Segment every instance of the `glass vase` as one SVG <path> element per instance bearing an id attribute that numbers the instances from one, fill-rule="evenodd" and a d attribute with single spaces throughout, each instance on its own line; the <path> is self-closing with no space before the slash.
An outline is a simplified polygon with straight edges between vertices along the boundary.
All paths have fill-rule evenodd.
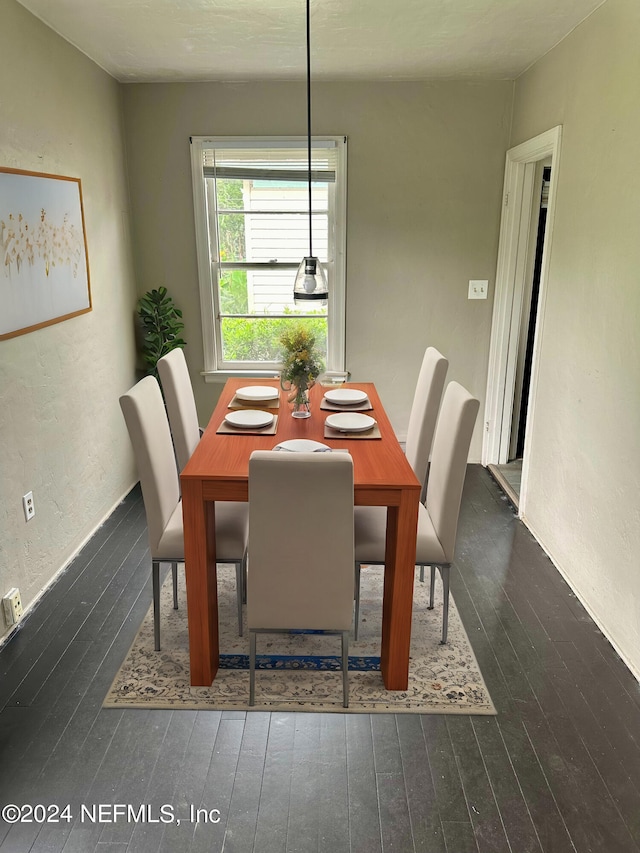
<path id="1" fill-rule="evenodd" d="M 292 383 L 292 392 L 288 400 L 293 404 L 292 417 L 297 418 L 307 418 L 311 416 L 310 407 L 310 403 L 308 391 L 309 387 L 308 383 L 303 380 Z"/>
<path id="2" fill-rule="evenodd" d="M 289 392 L 288 402 L 292 404 L 292 416 L 295 418 L 306 418 L 310 417 L 310 401 L 308 392 L 314 383 L 313 381 L 309 381 L 303 377 L 299 377 L 294 380 L 284 380 L 281 376 L 281 386 L 285 391 Z"/>

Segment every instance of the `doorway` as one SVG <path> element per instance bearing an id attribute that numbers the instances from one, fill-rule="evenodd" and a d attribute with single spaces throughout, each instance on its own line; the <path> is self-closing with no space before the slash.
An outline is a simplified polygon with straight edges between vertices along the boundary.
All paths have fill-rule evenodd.
<path id="1" fill-rule="evenodd" d="M 535 414 L 536 366 L 536 346 L 544 316 L 545 286 L 552 232 L 555 186 L 560 146 L 561 128 L 557 127 L 507 152 L 504 204 L 501 226 L 488 377 L 483 460 L 523 518 L 528 468 L 527 435 Z"/>
<path id="2" fill-rule="evenodd" d="M 525 279 L 518 336 L 517 358 L 508 455 L 506 463 L 487 467 L 517 509 L 520 501 L 522 466 L 526 429 L 532 365 L 542 264 L 551 173 L 551 164 L 549 160 L 537 163 L 533 197 L 537 202 L 531 219 L 529 247 L 527 255 L 527 271 Z"/>

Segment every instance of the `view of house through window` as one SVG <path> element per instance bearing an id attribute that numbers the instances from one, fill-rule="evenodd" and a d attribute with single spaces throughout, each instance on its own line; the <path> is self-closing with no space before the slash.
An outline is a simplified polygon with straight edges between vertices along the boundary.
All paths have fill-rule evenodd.
<path id="1" fill-rule="evenodd" d="M 299 140 L 213 139 L 192 139 L 196 223 L 198 238 L 201 302 L 212 315 L 204 321 L 206 371 L 278 368 L 281 332 L 293 322 L 310 326 L 329 369 L 342 369 L 344 360 L 344 326 L 345 140 L 332 138 L 312 142 L 312 250 L 326 268 L 329 285 L 329 306 L 296 306 L 293 301 L 293 286 L 298 265 L 309 252 L 308 148 L 306 138 Z"/>

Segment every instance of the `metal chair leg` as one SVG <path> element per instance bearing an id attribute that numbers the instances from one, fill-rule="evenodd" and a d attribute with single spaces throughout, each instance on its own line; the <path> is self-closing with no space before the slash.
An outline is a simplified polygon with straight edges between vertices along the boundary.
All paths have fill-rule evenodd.
<path id="1" fill-rule="evenodd" d="M 435 580 L 435 575 L 436 567 L 432 565 L 430 568 L 430 595 L 428 609 L 432 610 L 434 607 L 434 602 Z"/>
<path id="2" fill-rule="evenodd" d="M 355 563 L 355 587 L 354 591 L 355 603 L 355 613 L 354 617 L 355 621 L 354 630 L 354 640 L 358 641 L 359 629 L 360 603 L 360 580 L 361 564 L 358 562 Z"/>
<path id="3" fill-rule="evenodd" d="M 250 645 L 249 666 L 250 681 L 249 688 L 249 705 L 252 706 L 255 704 L 255 671 L 256 649 L 256 632 L 249 630 Z"/>
<path id="4" fill-rule="evenodd" d="M 247 604 L 247 575 L 248 555 L 248 551 L 245 551 L 243 558 L 243 604 Z"/>
<path id="5" fill-rule="evenodd" d="M 173 608 L 177 610 L 178 608 L 178 577 L 177 573 L 178 565 L 176 561 L 171 563 L 172 570 L 173 592 Z"/>
<path id="6" fill-rule="evenodd" d="M 348 708 L 349 704 L 348 663 L 349 637 L 349 632 L 345 631 L 342 634 L 342 660 L 343 682 L 343 707 Z"/>
<path id="7" fill-rule="evenodd" d="M 154 625 L 154 645 L 156 651 L 160 651 L 160 594 L 159 571 L 160 565 L 158 561 L 152 561 L 152 579 L 153 601 Z"/>
<path id="8" fill-rule="evenodd" d="M 244 560 L 236 563 L 236 589 L 237 605 L 238 627 L 239 636 L 243 636 L 243 609 L 242 609 L 244 594 Z"/>
<path id="9" fill-rule="evenodd" d="M 446 644 L 447 641 L 448 627 L 449 597 L 450 575 L 450 566 L 441 566 L 440 569 L 443 587 L 443 624 L 441 644 Z"/>

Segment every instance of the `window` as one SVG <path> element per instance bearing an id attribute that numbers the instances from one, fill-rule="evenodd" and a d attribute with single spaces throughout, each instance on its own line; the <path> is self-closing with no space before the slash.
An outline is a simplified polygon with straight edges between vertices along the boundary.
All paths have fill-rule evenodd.
<path id="1" fill-rule="evenodd" d="M 298 264 L 309 252 L 308 138 L 191 138 L 195 216 L 206 374 L 278 370 L 279 338 L 284 326 L 300 321 L 313 327 L 319 348 L 326 354 L 326 369 L 344 370 L 346 189 L 346 137 L 312 138 L 312 223 L 313 251 L 326 268 L 330 296 L 326 307 L 299 307 L 293 303 L 293 287 Z"/>

